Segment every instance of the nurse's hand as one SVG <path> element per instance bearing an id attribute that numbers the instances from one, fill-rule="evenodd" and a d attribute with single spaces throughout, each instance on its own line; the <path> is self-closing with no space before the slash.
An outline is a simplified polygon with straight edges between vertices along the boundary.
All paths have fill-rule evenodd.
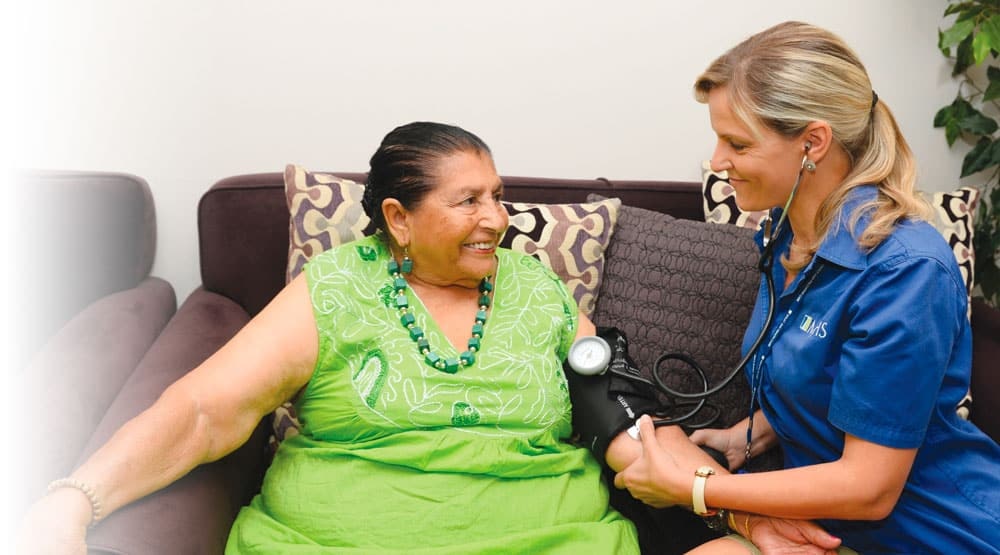
<path id="1" fill-rule="evenodd" d="M 711 448 L 722 453 L 725 457 L 730 471 L 737 471 L 745 462 L 746 431 L 745 418 L 741 429 L 738 424 L 726 429 L 710 429 L 706 428 L 696 430 L 691 434 L 690 438 L 693 443 Z"/>
<path id="2" fill-rule="evenodd" d="M 641 443 L 641 455 L 626 468 L 615 476 L 614 485 L 620 489 L 627 489 L 633 497 L 652 507 L 661 508 L 676 505 L 690 505 L 690 478 L 696 465 L 687 472 L 683 471 L 670 449 L 663 446 L 658 439 L 658 435 L 649 416 L 643 416 L 638 420 Z M 673 433 L 679 434 L 678 441 L 682 439 L 692 449 L 702 455 L 695 455 L 702 461 L 711 459 L 687 440 L 682 431 L 674 427 Z M 692 459 L 687 450 L 676 453 L 686 459 Z M 673 438 L 664 438 L 672 442 Z"/>

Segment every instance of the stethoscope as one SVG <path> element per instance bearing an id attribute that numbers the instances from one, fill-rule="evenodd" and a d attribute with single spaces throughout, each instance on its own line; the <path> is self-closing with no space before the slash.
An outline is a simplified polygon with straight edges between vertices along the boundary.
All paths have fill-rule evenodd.
<path id="1" fill-rule="evenodd" d="M 775 315 L 776 296 L 772 272 L 774 262 L 775 238 L 779 236 L 787 218 L 788 210 L 794 198 L 806 169 L 815 170 L 815 164 L 807 157 L 812 144 L 806 142 L 804 156 L 794 184 L 776 225 L 772 228 L 770 214 L 764 220 L 763 250 L 757 265 L 758 270 L 763 274 L 767 292 L 767 312 L 760 332 L 740 361 L 718 385 L 709 388 L 708 377 L 703 368 L 689 356 L 682 353 L 669 352 L 662 355 L 654 362 L 651 381 L 635 373 L 616 371 L 612 364 L 609 371 L 623 378 L 653 387 L 668 397 L 679 399 L 673 406 L 682 408 L 691 407 L 688 411 L 678 416 L 668 417 L 659 414 L 654 421 L 655 427 L 685 423 L 685 428 L 694 429 L 707 427 L 713 424 L 719 415 L 718 409 L 707 403 L 708 398 L 725 388 L 742 371 L 758 352 L 768 333 Z M 577 339 L 570 351 L 570 364 L 578 373 L 590 375 L 602 373 L 608 369 L 612 351 L 604 340 L 596 336 Z M 667 385 L 661 376 L 661 366 L 670 361 L 678 361 L 693 370 L 701 380 L 703 390 L 695 392 L 681 392 Z M 714 408 L 715 412 L 711 417 L 695 423 L 688 422 L 706 407 Z"/>

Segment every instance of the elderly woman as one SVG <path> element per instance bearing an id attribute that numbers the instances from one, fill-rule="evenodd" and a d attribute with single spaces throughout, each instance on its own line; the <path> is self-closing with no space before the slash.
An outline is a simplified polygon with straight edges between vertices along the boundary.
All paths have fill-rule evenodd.
<path id="1" fill-rule="evenodd" d="M 861 61 L 837 36 L 809 25 L 790 21 L 748 38 L 712 63 L 694 85 L 698 100 L 707 104 L 717 141 L 711 167 L 727 172 L 742 210 L 774 209 L 772 224 L 760 233 L 764 282 L 745 337 L 744 350 L 754 352 L 745 371 L 752 390 L 750 417 L 728 430 L 697 430 L 692 441 L 724 451 L 732 471 L 771 445 L 781 444 L 785 458 L 785 470 L 731 475 L 690 446 L 683 434 L 654 431 L 648 416 L 640 421 L 641 441 L 630 446 L 638 458 L 616 477 L 615 483 L 653 506 L 692 505 L 700 514 L 721 517 L 739 535 L 702 546 L 703 551 L 745 553 L 759 543 L 760 515 L 816 520 L 846 545 L 863 553 L 996 553 L 1000 547 L 1000 447 L 954 410 L 969 388 L 971 349 L 966 290 L 952 253 L 939 234 L 922 217 L 924 206 L 915 192 L 914 161 L 886 103 L 874 93 Z"/>
<path id="2" fill-rule="evenodd" d="M 41 549 L 84 553 L 86 525 L 124 505 L 171 483 L 199 464 L 218 459 L 244 443 L 260 419 L 291 398 L 302 421 L 302 433 L 283 441 L 256 497 L 238 515 L 227 545 L 227 553 L 637 553 L 635 526 L 610 508 L 599 466 L 586 450 L 567 442 L 571 432 L 570 401 L 561 364 L 574 337 L 595 332 L 557 276 L 533 258 L 496 247 L 509 221 L 500 200 L 504 189 L 486 145 L 475 135 L 453 126 L 415 122 L 390 131 L 372 158 L 364 206 L 380 230 L 376 235 L 322 253 L 228 344 L 167 390 L 152 407 L 128 423 L 91 458 L 32 508 L 27 527 L 28 541 Z"/>

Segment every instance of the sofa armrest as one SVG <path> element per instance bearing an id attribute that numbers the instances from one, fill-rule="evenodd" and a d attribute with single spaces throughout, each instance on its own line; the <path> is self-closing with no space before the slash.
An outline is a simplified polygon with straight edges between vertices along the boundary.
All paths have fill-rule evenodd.
<path id="1" fill-rule="evenodd" d="M 972 404 L 969 419 L 1000 444 L 1000 366 L 997 361 L 1000 360 L 1000 310 L 990 307 L 983 299 L 977 297 L 972 300 L 973 357 L 971 382 Z"/>
<path id="2" fill-rule="evenodd" d="M 31 419 L 12 427 L 22 437 L 15 442 L 25 455 L 13 458 L 14 464 L 25 467 L 13 474 L 19 478 L 12 484 L 18 512 L 43 493 L 49 481 L 67 475 L 111 403 L 176 310 L 176 296 L 170 284 L 160 278 L 146 278 L 133 288 L 108 295 L 89 305 L 59 330 L 18 374 L 14 391 L 28 392 L 17 401 L 24 406 L 14 414 L 32 415 Z M 29 410 L 36 394 L 47 404 L 45 410 Z"/>
<path id="3" fill-rule="evenodd" d="M 26 240 L 12 241 L 8 260 L 29 261 L 29 267 L 9 270 L 6 274 L 15 293 L 5 300 L 4 311 L 16 318 L 18 338 L 8 353 L 16 368 L 22 368 L 46 340 L 88 305 L 109 294 L 133 288 L 149 275 L 156 253 L 156 217 L 154 200 L 148 183 L 139 176 L 114 172 L 33 170 L 15 170 L 10 173 L 12 198 L 5 199 L 14 208 L 10 229 L 21 232 Z M 58 256 L 45 256 L 50 253 L 58 252 Z"/>
<path id="4" fill-rule="evenodd" d="M 116 511 L 90 532 L 88 542 L 93 553 L 165 554 L 170 553 L 209 553 L 222 552 L 232 522 L 239 509 L 258 488 L 266 457 L 266 431 L 260 425 L 248 442 L 235 452 L 213 463 L 201 466 L 167 488 Z M 218 349 L 249 321 L 249 315 L 231 299 L 198 288 L 184 303 L 156 341 L 113 403 L 89 442 L 80 462 L 108 440 L 120 426 L 150 406 L 168 386 L 194 368 Z"/>

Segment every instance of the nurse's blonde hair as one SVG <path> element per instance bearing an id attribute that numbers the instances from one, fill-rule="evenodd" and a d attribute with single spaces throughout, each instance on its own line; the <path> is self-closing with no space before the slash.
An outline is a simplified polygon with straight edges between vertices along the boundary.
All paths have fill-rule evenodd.
<path id="1" fill-rule="evenodd" d="M 751 131 L 759 134 L 761 125 L 787 137 L 799 136 L 812 121 L 825 121 L 830 125 L 834 138 L 849 156 L 851 168 L 841 185 L 821 205 L 816 218 L 817 244 L 806 245 L 809 255 L 796 269 L 808 262 L 832 225 L 849 191 L 858 185 L 875 184 L 879 190 L 876 200 L 859 208 L 850 218 L 851 229 L 863 213 L 871 211 L 872 221 L 857 240 L 864 249 L 873 249 L 887 237 L 899 220 L 906 218 L 927 218 L 930 208 L 915 190 L 916 174 L 913 156 L 888 106 L 875 95 L 865 68 L 855 53 L 836 35 L 818 27 L 800 22 L 785 22 L 751 36 L 715 60 L 695 82 L 695 95 L 698 102 L 707 103 L 709 91 L 727 86 L 733 112 Z"/>

